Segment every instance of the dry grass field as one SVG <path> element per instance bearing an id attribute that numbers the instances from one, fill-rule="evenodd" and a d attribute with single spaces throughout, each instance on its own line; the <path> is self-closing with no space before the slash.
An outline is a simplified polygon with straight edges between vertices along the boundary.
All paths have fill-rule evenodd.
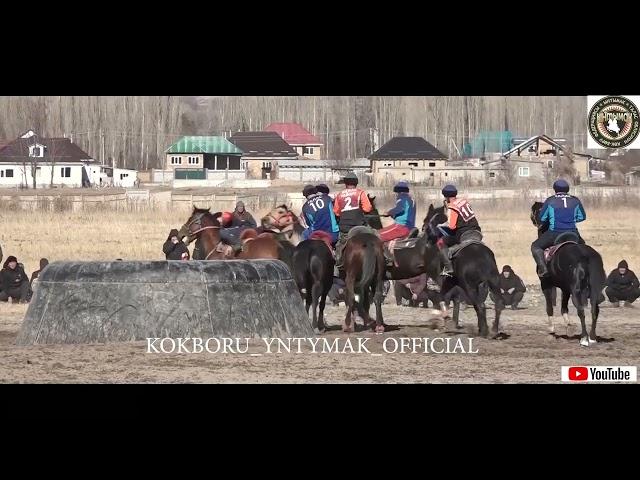
<path id="1" fill-rule="evenodd" d="M 603 307 L 597 333 L 609 340 L 587 349 L 579 347 L 577 338 L 555 338 L 547 334 L 542 296 L 531 287 L 523 301 L 524 311 L 505 310 L 504 318 L 510 338 L 503 341 L 477 339 L 478 355 L 385 355 L 381 357 L 366 355 L 300 355 L 290 354 L 256 357 L 237 355 L 147 355 L 143 342 L 100 345 L 56 345 L 17 347 L 14 342 L 27 306 L 0 304 L 0 382 L 426 382 L 559 382 L 560 365 L 584 364 L 595 365 L 636 365 L 640 349 L 640 317 L 636 308 L 622 309 Z M 41 256 L 53 260 L 163 260 L 162 246 L 171 228 L 179 228 L 189 215 L 189 211 L 89 212 L 19 212 L 0 210 L 0 241 L 5 256 L 15 255 L 24 263 L 28 274 L 37 268 Z M 529 219 L 529 211 L 525 202 L 507 208 L 491 203 L 474 203 L 487 242 L 495 253 L 498 265 L 510 264 L 528 285 L 537 283 L 529 246 L 537 234 Z M 628 205 L 615 209 L 606 206 L 587 206 L 588 220 L 580 226 L 584 238 L 602 254 L 607 274 L 624 257 L 632 268 L 640 272 L 640 252 L 638 246 L 640 213 Z M 465 330 L 461 333 L 451 332 L 439 325 L 436 331 L 425 310 L 397 306 L 390 296 L 383 307 L 386 322 L 399 328 L 384 335 L 408 337 L 450 336 L 457 338 L 474 337 L 476 324 L 472 309 L 461 312 Z M 337 327 L 345 308 L 330 306 L 327 311 L 328 323 Z M 343 333 L 332 329 L 326 336 L 345 338 Z M 558 333 L 563 333 L 562 322 L 557 312 Z M 570 312 L 575 325 L 577 318 L 572 306 Z M 422 219 L 425 210 L 423 205 L 418 216 Z M 363 331 L 356 336 L 371 336 Z M 372 336 L 373 344 L 381 338 Z"/>

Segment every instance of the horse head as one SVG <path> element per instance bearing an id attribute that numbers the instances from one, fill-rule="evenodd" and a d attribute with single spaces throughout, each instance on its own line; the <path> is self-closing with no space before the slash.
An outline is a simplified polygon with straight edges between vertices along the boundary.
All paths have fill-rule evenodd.
<path id="1" fill-rule="evenodd" d="M 535 226 L 539 229 L 543 226 L 541 221 L 540 220 L 540 212 L 543 206 L 543 203 L 537 201 L 532 205 L 531 210 L 530 218 L 534 226 Z"/>
<path id="2" fill-rule="evenodd" d="M 444 205 L 436 208 L 430 203 L 427 214 L 423 222 L 423 226 L 422 231 L 426 233 L 431 240 L 440 236 L 437 231 L 436 226 L 447 221 L 447 217 L 446 215 Z"/>
<path id="3" fill-rule="evenodd" d="M 220 224 L 218 219 L 222 214 L 220 211 L 213 214 L 210 213 L 210 208 L 202 209 L 194 206 L 192 213 L 180 230 L 178 236 L 181 238 L 187 237 L 187 245 L 197 238 L 201 231 L 208 229 L 220 229 Z"/>
<path id="4" fill-rule="evenodd" d="M 261 219 L 261 223 L 263 228 L 271 230 L 275 229 L 276 230 L 281 231 L 290 226 L 292 226 L 298 222 L 298 218 L 285 204 L 278 206 Z"/>

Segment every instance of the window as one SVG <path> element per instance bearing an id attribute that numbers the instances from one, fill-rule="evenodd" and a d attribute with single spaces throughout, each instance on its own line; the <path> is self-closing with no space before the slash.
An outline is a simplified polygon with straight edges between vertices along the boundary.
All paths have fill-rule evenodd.
<path id="1" fill-rule="evenodd" d="M 130 175 L 127 173 L 125 174 L 120 174 L 120 180 L 124 180 L 123 179 L 128 177 Z"/>
<path id="2" fill-rule="evenodd" d="M 5 172 L 5 177 L 10 178 L 14 177 L 14 173 L 13 169 L 7 169 Z"/>
<path id="3" fill-rule="evenodd" d="M 436 162 L 429 162 L 428 166 L 430 167 L 434 167 L 436 166 Z"/>
<path id="4" fill-rule="evenodd" d="M 199 164 L 199 159 L 200 158 L 196 157 L 189 156 L 188 159 L 188 164 L 192 165 L 197 164 Z"/>
<path id="5" fill-rule="evenodd" d="M 5 174 L 4 170 L 0 170 L 0 178 L 3 178 L 4 176 L 4 172 Z"/>
<path id="6" fill-rule="evenodd" d="M 393 165 L 393 163 L 389 162 L 387 162 L 383 164 L 383 167 L 392 167 Z"/>
<path id="7" fill-rule="evenodd" d="M 407 164 L 411 167 L 418 167 L 418 163 L 416 162 L 410 162 Z"/>
<path id="8" fill-rule="evenodd" d="M 30 146 L 29 149 L 29 156 L 32 157 L 36 157 L 40 158 L 43 157 L 43 148 L 40 146 Z"/>
<path id="9" fill-rule="evenodd" d="M 182 158 L 178 156 L 179 157 L 174 157 L 176 156 L 172 157 L 171 158 L 171 164 L 174 165 L 181 165 L 182 163 Z"/>
<path id="10" fill-rule="evenodd" d="M 228 166 L 229 170 L 241 170 L 240 163 L 240 158 L 238 157 L 230 157 L 228 160 Z"/>
<path id="11" fill-rule="evenodd" d="M 66 178 L 70 178 L 71 176 L 71 167 L 62 167 L 61 170 L 61 177 Z"/>
<path id="12" fill-rule="evenodd" d="M 215 165 L 215 170 L 226 170 L 228 165 L 228 158 L 225 156 L 216 156 Z"/>
<path id="13" fill-rule="evenodd" d="M 529 177 L 530 175 L 530 168 L 528 167 L 518 167 L 518 175 L 521 177 Z"/>
<path id="14" fill-rule="evenodd" d="M 271 168 L 272 166 L 271 162 L 262 162 L 262 167 L 266 169 Z"/>
<path id="15" fill-rule="evenodd" d="M 495 178 L 496 174 L 495 176 L 495 172 L 489 172 L 489 177 L 491 178 Z"/>
<path id="16" fill-rule="evenodd" d="M 430 174 L 430 177 L 434 177 L 434 173 L 432 171 Z"/>
<path id="17" fill-rule="evenodd" d="M 547 168 L 552 169 L 554 166 L 554 161 L 552 160 L 548 160 L 547 163 Z"/>
<path id="18" fill-rule="evenodd" d="M 303 154 L 307 154 L 312 155 L 314 154 L 314 147 L 303 147 Z"/>

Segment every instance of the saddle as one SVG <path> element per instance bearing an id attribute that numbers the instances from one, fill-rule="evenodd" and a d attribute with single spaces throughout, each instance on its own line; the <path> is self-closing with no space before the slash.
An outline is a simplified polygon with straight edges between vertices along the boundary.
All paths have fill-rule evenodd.
<path id="1" fill-rule="evenodd" d="M 395 258 L 395 252 L 399 250 L 409 249 L 414 248 L 419 240 L 418 236 L 419 232 L 418 228 L 413 228 L 410 232 L 405 238 L 395 239 L 388 242 L 385 242 L 384 247 L 385 256 L 389 263 L 397 267 L 399 266 Z"/>
<path id="2" fill-rule="evenodd" d="M 549 263 L 557 251 L 563 246 L 567 244 L 578 244 L 579 237 L 575 233 L 571 232 L 564 232 L 557 237 L 554 242 L 554 245 L 544 250 L 544 257 L 546 262 Z"/>
<path id="3" fill-rule="evenodd" d="M 578 244 L 578 241 L 568 240 L 552 246 L 544 250 L 544 257 L 546 262 L 549 263 L 558 250 L 563 246 L 569 244 Z"/>
<path id="4" fill-rule="evenodd" d="M 309 240 L 318 240 L 323 241 L 331 253 L 335 261 L 336 255 L 334 250 L 332 246 L 332 236 L 327 233 L 323 231 L 315 231 L 309 236 Z"/>
<path id="5" fill-rule="evenodd" d="M 453 260 L 462 250 L 471 245 L 476 244 L 483 244 L 483 236 L 481 232 L 477 230 L 470 230 L 462 234 L 460 243 L 448 248 L 449 256 L 450 260 Z"/>

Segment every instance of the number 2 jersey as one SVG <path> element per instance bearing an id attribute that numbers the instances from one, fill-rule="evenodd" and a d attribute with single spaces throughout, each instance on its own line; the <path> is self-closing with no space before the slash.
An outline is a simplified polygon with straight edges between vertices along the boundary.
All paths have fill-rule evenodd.
<path id="1" fill-rule="evenodd" d="M 357 226 L 366 225 L 364 214 L 371 212 L 373 208 L 366 193 L 362 190 L 357 188 L 349 188 L 338 193 L 335 198 L 334 205 L 334 213 L 340 217 L 339 223 L 340 231 L 344 233 L 349 232 L 352 227 Z"/>
<path id="2" fill-rule="evenodd" d="M 564 193 L 559 193 L 546 200 L 540 212 L 540 221 L 544 223 L 548 222 L 550 231 L 558 232 L 569 231 L 577 231 L 576 223 L 586 220 L 586 213 L 579 199 L 568 194 Z"/>
<path id="3" fill-rule="evenodd" d="M 457 199 L 447 205 L 449 212 L 449 219 L 448 226 L 455 234 L 458 239 L 465 231 L 472 230 L 476 230 L 480 231 L 481 229 L 477 220 L 474 212 L 467 200 L 463 199 Z"/>
<path id="4" fill-rule="evenodd" d="M 333 209 L 331 197 L 325 194 L 319 193 L 310 197 L 305 203 L 302 208 L 302 213 L 305 221 L 312 232 L 319 231 L 324 231 L 330 234 L 338 233 L 338 224 Z"/>

